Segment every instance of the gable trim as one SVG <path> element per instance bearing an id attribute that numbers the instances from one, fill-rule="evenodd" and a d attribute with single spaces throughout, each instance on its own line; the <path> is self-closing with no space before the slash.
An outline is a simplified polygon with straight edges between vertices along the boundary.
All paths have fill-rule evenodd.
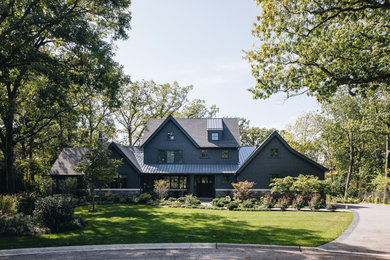
<path id="1" fill-rule="evenodd" d="M 154 131 L 152 135 L 149 136 L 147 140 L 145 140 L 141 146 L 142 147 L 143 147 L 148 143 L 156 136 L 158 132 L 160 132 L 163 127 L 170 121 L 190 140 L 196 148 L 200 148 L 200 147 L 195 141 L 174 118 L 171 114 L 170 116 L 169 116 L 165 119 L 163 123 L 161 123 L 159 127 Z"/>
<path id="2" fill-rule="evenodd" d="M 329 171 L 329 169 L 328 169 L 316 162 L 304 155 L 295 150 L 281 137 L 277 131 L 275 131 L 265 140 L 264 140 L 260 146 L 256 148 L 256 149 L 247 159 L 239 168 L 236 173 L 238 174 L 242 171 L 251 163 L 264 148 L 274 137 L 278 139 L 290 152 L 311 164 L 323 171 Z"/>
<path id="3" fill-rule="evenodd" d="M 122 156 L 127 163 L 132 167 L 134 168 L 136 172 L 140 174 L 141 172 L 141 171 L 137 165 L 136 165 L 127 157 L 119 146 L 119 145 L 114 142 L 112 142 L 109 146 L 108 148 L 111 149 L 113 148 L 116 152 L 118 152 L 120 156 Z"/>

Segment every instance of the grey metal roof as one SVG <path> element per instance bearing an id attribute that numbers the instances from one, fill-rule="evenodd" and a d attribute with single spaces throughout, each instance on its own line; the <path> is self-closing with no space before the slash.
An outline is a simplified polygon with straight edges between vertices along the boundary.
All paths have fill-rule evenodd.
<path id="1" fill-rule="evenodd" d="M 142 170 L 135 156 L 135 154 L 134 150 L 138 148 L 137 147 L 129 146 L 122 146 L 114 143 L 112 143 L 116 145 L 116 147 L 120 149 L 120 150 L 127 158 L 133 165 L 134 167 L 140 171 Z"/>
<path id="2" fill-rule="evenodd" d="M 218 118 L 209 118 L 211 119 L 207 119 L 207 130 L 223 130 L 223 124 L 222 119 Z"/>
<path id="3" fill-rule="evenodd" d="M 82 175 L 82 173 L 77 172 L 73 169 L 75 168 L 82 157 L 88 150 L 87 148 L 64 148 L 61 152 L 59 156 L 53 165 L 50 171 L 49 170 L 49 175 Z"/>
<path id="4" fill-rule="evenodd" d="M 239 148 L 241 143 L 240 139 L 238 118 L 225 118 L 219 119 L 222 121 L 223 129 L 223 139 L 216 141 L 209 141 L 208 138 L 207 124 L 209 119 L 201 118 L 195 118 L 191 119 L 185 118 L 177 118 L 179 119 L 174 119 L 198 145 L 199 147 L 204 148 Z M 170 118 L 165 119 L 149 119 L 146 126 L 141 145 L 147 141 L 165 120 L 169 120 Z"/>
<path id="5" fill-rule="evenodd" d="M 248 158 L 256 149 L 256 146 L 244 146 L 239 148 L 239 165 L 241 166 Z"/>

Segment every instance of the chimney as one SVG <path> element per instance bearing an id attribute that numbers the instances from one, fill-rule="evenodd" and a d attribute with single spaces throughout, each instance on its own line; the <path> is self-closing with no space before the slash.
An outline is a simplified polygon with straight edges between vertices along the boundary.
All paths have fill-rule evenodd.
<path id="1" fill-rule="evenodd" d="M 105 147 L 106 143 L 105 139 L 103 137 L 103 132 L 101 129 L 99 132 L 99 136 L 98 141 L 100 142 L 101 146 L 101 147 Z"/>

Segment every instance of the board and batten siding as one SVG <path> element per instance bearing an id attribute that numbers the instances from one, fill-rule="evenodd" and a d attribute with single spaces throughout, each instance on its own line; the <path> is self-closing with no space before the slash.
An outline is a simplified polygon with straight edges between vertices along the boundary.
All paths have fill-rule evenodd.
<path id="1" fill-rule="evenodd" d="M 118 170 L 118 174 L 125 175 L 127 176 L 127 188 L 132 189 L 137 189 L 141 188 L 140 181 L 140 175 L 133 166 L 128 163 L 115 149 L 111 149 L 111 157 L 118 160 L 121 160 L 121 165 L 120 165 Z"/>
<path id="2" fill-rule="evenodd" d="M 274 137 L 238 175 L 238 181 L 246 181 L 244 180 L 255 182 L 253 189 L 269 189 L 270 179 L 272 175 L 281 178 L 288 176 L 296 177 L 300 174 L 317 176 L 323 181 L 325 172 L 320 168 L 290 151 L 278 138 Z M 275 148 L 279 150 L 279 154 L 278 158 L 271 158 L 271 149 Z"/>
<path id="3" fill-rule="evenodd" d="M 229 150 L 229 158 L 225 159 L 221 157 L 221 150 L 226 148 L 197 148 L 190 140 L 175 124 L 170 121 L 160 129 L 160 131 L 145 145 L 144 150 L 144 162 L 147 164 L 158 164 L 158 150 L 183 150 L 183 164 L 234 164 L 238 163 L 238 149 L 234 148 L 226 149 Z M 208 149 L 208 158 L 201 158 L 201 149 Z M 173 131 L 175 138 L 173 141 L 168 139 L 168 133 Z"/>

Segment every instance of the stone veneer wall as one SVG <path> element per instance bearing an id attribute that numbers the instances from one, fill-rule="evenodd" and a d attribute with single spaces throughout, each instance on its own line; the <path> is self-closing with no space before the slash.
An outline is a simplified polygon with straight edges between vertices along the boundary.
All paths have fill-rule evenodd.
<path id="1" fill-rule="evenodd" d="M 96 195 L 100 196 L 113 197 L 118 197 L 122 198 L 133 197 L 133 198 L 138 196 L 141 194 L 141 190 L 139 189 L 99 189 L 95 190 L 96 194 Z"/>
<path id="2" fill-rule="evenodd" d="M 257 198 L 257 199 L 271 193 L 269 189 L 253 189 L 251 195 L 252 198 Z M 216 193 L 216 198 L 222 197 L 229 196 L 233 197 L 233 190 L 231 189 L 216 189 L 215 195 Z"/>

